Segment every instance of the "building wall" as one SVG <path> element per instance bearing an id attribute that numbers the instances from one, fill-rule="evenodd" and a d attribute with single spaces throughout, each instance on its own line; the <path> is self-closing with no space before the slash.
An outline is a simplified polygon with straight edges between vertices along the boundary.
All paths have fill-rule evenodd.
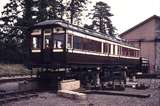
<path id="1" fill-rule="evenodd" d="M 156 43 L 156 70 L 159 71 L 160 71 L 160 20 L 156 20 L 156 40 L 157 38 Z"/>
<path id="2" fill-rule="evenodd" d="M 141 45 L 141 57 L 144 57 L 149 59 L 150 65 L 150 71 L 152 74 L 155 70 L 156 72 L 155 67 L 155 63 L 156 65 L 155 58 L 155 43 L 153 42 L 143 42 Z"/>
<path id="3" fill-rule="evenodd" d="M 149 58 L 150 64 L 150 71 L 151 73 L 155 71 L 156 60 L 155 59 L 156 55 L 155 51 L 156 52 L 155 42 L 154 41 L 155 37 L 156 21 L 157 20 L 154 19 L 150 20 L 150 21 L 139 26 L 134 29 L 133 30 L 123 34 L 121 37 L 130 41 L 136 41 L 132 44 L 135 44 L 135 46 L 139 46 L 141 49 L 141 55 L 142 57 L 146 57 Z M 151 42 L 149 42 L 149 40 L 154 40 Z M 141 43 L 140 41 L 141 39 Z M 160 48 L 160 45 L 159 46 Z"/>
<path id="4" fill-rule="evenodd" d="M 155 28 L 156 30 L 155 21 L 157 20 L 153 19 L 155 20 L 150 20 L 150 21 L 140 26 L 129 32 L 125 34 L 124 33 L 122 37 L 127 39 L 130 40 L 139 39 L 143 39 L 148 40 L 156 38 L 155 37 Z"/>

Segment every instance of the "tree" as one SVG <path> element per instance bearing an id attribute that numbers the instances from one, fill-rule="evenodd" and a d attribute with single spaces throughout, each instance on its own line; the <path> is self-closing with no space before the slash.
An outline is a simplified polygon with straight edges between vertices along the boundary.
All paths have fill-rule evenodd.
<path id="1" fill-rule="evenodd" d="M 1 26 L 1 37 L 0 41 L 1 45 L 1 55 L 4 59 L 5 60 L 9 59 L 12 60 L 13 58 L 18 56 L 19 53 L 20 55 L 20 51 L 18 51 L 18 47 L 19 48 L 22 41 L 22 35 L 21 37 L 22 32 L 19 27 L 15 27 L 15 26 L 18 22 L 18 21 L 21 16 L 21 11 L 19 9 L 20 4 L 21 6 L 22 1 L 18 0 L 10 0 L 10 3 L 7 3 L 5 7 L 4 5 L 4 11 L 2 12 L 2 16 L 1 21 L 3 21 L 3 24 Z M 11 55 L 6 55 L 8 54 L 7 53 L 6 52 L 8 51 L 8 53 L 9 54 Z M 5 55 L 3 54 L 7 54 Z"/>
<path id="2" fill-rule="evenodd" d="M 116 34 L 116 30 L 117 30 L 112 24 L 111 20 L 109 20 L 107 25 L 108 27 L 108 35 L 112 36 L 113 38 Z"/>
<path id="3" fill-rule="evenodd" d="M 67 8 L 68 16 L 67 16 L 70 21 L 71 24 L 75 23 L 74 22 L 74 20 L 79 21 L 80 21 L 80 17 L 82 16 L 82 12 L 85 8 L 85 4 L 86 5 L 88 0 L 72 0 L 67 3 Z"/>
<path id="4" fill-rule="evenodd" d="M 32 18 L 32 6 L 33 2 L 30 0 L 10 0 L 10 3 L 6 4 L 6 6 L 4 6 L 4 11 L 2 12 L 2 16 L 1 20 L 3 23 L 0 28 L 1 30 L 1 34 L 2 38 L 0 41 L 3 47 L 2 46 L 1 53 L 7 54 L 6 53 L 6 51 L 8 55 L 5 55 L 8 61 L 10 60 L 17 61 L 22 61 L 26 55 L 28 55 L 29 52 L 27 48 L 28 44 L 27 41 L 27 37 L 29 33 L 28 32 L 28 28 L 34 24 L 34 22 Z M 15 57 L 17 58 L 14 58 Z"/>
<path id="5" fill-rule="evenodd" d="M 21 41 L 16 41 L 18 40 L 14 38 L 17 37 L 17 38 L 21 37 L 19 35 L 21 32 L 17 29 L 19 29 L 18 27 L 14 27 L 18 22 L 19 19 L 21 15 L 21 11 L 17 8 L 19 8 L 19 5 L 21 5 L 21 1 L 19 0 L 10 0 L 10 3 L 6 4 L 5 8 L 4 6 L 4 11 L 2 13 L 3 17 L 0 19 L 3 21 L 3 25 L 1 26 L 3 35 L 4 36 L 2 41 L 7 42 L 11 41 L 12 40 L 13 40 L 18 43 L 17 44 Z M 19 34 L 14 34 L 17 33 Z"/>
<path id="6" fill-rule="evenodd" d="M 94 20 L 91 25 L 89 25 L 85 24 L 84 27 L 85 28 L 90 30 L 94 30 Z M 96 31 L 96 30 L 95 29 L 95 31 Z"/>
<path id="7" fill-rule="evenodd" d="M 37 9 L 38 7 L 37 16 L 37 20 L 38 22 L 43 21 L 47 19 L 47 7 L 48 3 L 47 5 L 47 0 L 38 0 L 38 4 Z"/>
<path id="8" fill-rule="evenodd" d="M 49 18 L 47 19 L 63 19 L 65 8 L 64 3 L 63 5 L 63 0 L 49 0 L 48 2 L 48 6 L 47 11 L 48 9 L 47 13 L 48 11 L 48 16 Z"/>
<path id="9" fill-rule="evenodd" d="M 64 3 L 63 5 L 63 0 L 34 0 L 33 5 L 34 3 L 33 8 L 34 6 L 33 10 L 34 9 L 33 11 L 34 19 L 36 22 L 40 22 L 46 20 L 59 19 L 63 19 L 65 8 Z"/>
<path id="10" fill-rule="evenodd" d="M 35 21 L 33 17 L 34 11 L 33 12 L 34 5 L 34 1 L 30 0 L 23 0 L 22 4 L 20 5 L 22 9 L 22 14 L 23 12 L 22 18 L 19 19 L 16 25 L 16 26 L 20 26 L 20 30 L 23 32 L 21 33 L 22 39 L 21 46 L 20 51 L 21 49 L 21 54 L 23 54 L 26 59 L 24 60 L 27 60 L 29 56 L 29 45 L 30 45 L 28 41 L 28 36 L 30 32 L 29 33 L 29 28 L 35 24 L 36 23 L 36 19 Z"/>
<path id="11" fill-rule="evenodd" d="M 92 29 L 105 34 L 112 36 L 114 36 L 115 28 L 115 26 L 114 28 L 110 19 L 110 17 L 114 16 L 112 15 L 114 14 L 110 13 L 110 6 L 107 5 L 109 4 L 102 2 L 97 2 L 95 6 L 94 7 L 94 8 L 90 14 L 89 12 L 89 16 L 92 18 L 89 18 L 93 20 L 91 25 L 87 25 L 91 27 L 89 28 L 93 28 Z"/>

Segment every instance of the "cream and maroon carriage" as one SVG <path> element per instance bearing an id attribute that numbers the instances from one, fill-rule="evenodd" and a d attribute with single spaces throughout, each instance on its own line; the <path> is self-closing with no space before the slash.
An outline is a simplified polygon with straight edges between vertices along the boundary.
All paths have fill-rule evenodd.
<path id="1" fill-rule="evenodd" d="M 29 36 L 31 44 L 30 47 L 30 63 L 32 68 L 44 68 L 48 69 L 61 70 L 65 69 L 64 72 L 68 72 L 72 73 L 72 76 L 76 76 L 81 75 L 81 76 L 86 75 L 85 71 L 89 72 L 95 70 L 93 71 L 101 70 L 102 73 L 103 71 L 103 75 L 101 74 L 102 79 L 105 79 L 104 77 L 110 77 L 106 79 L 108 79 L 112 78 L 114 76 L 111 73 L 115 71 L 115 70 L 121 73 L 122 72 L 127 72 L 127 74 L 132 74 L 138 72 L 140 69 L 141 64 L 140 53 L 140 49 L 133 46 L 123 41 L 91 30 L 86 29 L 73 25 L 61 20 L 46 20 L 35 25 L 31 28 L 30 29 L 31 32 Z M 107 75 L 109 74 L 104 74 L 106 73 L 110 73 L 111 76 Z M 121 75 L 124 76 L 124 74 Z"/>

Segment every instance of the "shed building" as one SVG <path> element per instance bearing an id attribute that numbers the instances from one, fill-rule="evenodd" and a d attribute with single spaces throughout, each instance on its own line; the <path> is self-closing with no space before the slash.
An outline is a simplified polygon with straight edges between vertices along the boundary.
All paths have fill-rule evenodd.
<path id="1" fill-rule="evenodd" d="M 122 38 L 126 39 L 130 42 L 134 44 L 135 46 L 140 48 L 141 50 L 140 55 L 141 53 L 141 57 L 145 57 L 149 59 L 150 63 L 150 73 L 154 73 L 160 71 L 160 17 L 155 15 L 152 16 L 140 23 L 131 28 L 124 32 L 119 35 Z"/>

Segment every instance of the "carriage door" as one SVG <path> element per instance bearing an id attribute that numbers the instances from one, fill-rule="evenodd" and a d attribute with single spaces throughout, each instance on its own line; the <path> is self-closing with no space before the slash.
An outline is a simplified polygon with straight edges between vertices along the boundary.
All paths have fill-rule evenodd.
<path id="1" fill-rule="evenodd" d="M 52 54 L 51 56 L 52 52 L 52 30 L 50 29 L 44 29 L 43 36 L 43 58 L 45 63 L 47 63 L 51 61 L 51 58 Z"/>

